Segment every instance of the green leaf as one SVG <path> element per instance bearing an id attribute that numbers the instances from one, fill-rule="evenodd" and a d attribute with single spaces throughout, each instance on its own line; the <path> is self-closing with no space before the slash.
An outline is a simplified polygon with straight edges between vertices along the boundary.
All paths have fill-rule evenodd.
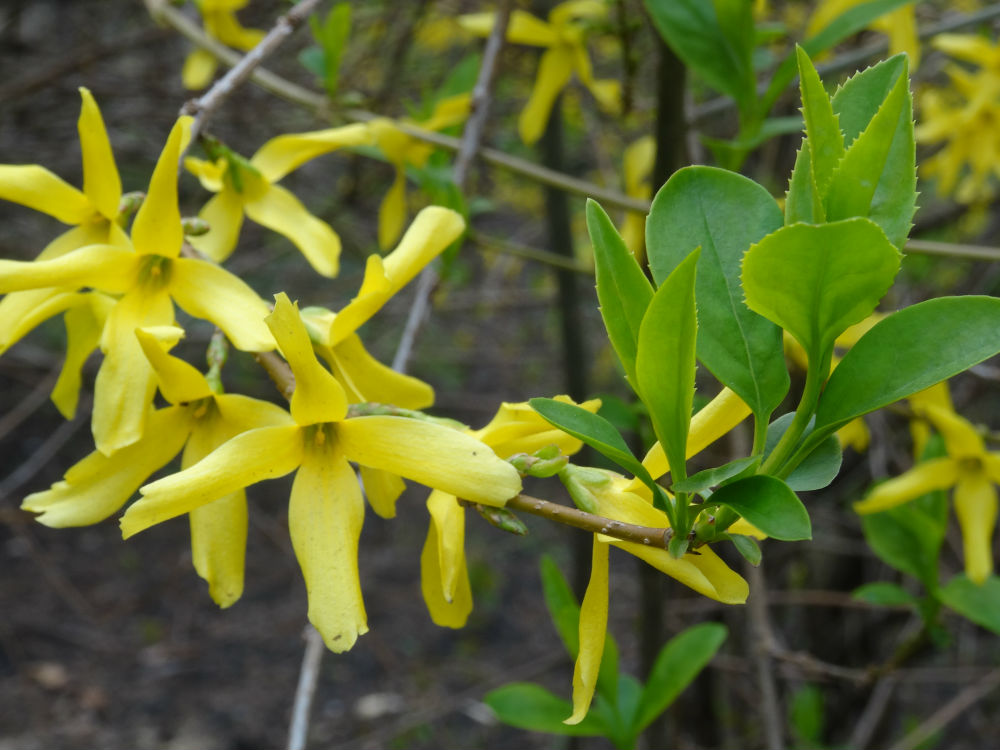
<path id="1" fill-rule="evenodd" d="M 896 569 L 920 580 L 931 591 L 936 590 L 938 583 L 938 554 L 945 535 L 947 516 L 941 512 L 947 508 L 945 493 L 938 491 L 927 494 L 899 507 L 861 517 L 863 531 L 868 544 L 880 559 Z"/>
<path id="2" fill-rule="evenodd" d="M 636 364 L 638 393 L 648 408 L 657 437 L 663 447 L 674 477 L 685 479 L 686 446 L 695 389 L 695 360 L 697 329 L 695 281 L 699 250 L 695 248 L 663 282 L 654 295 L 640 326 Z"/>
<path id="3" fill-rule="evenodd" d="M 774 199 L 764 188 L 746 177 L 716 168 L 698 166 L 679 169 L 655 195 L 646 225 L 647 252 L 653 278 L 663 284 L 695 247 L 702 247 L 697 270 L 696 290 L 698 330 L 696 355 L 718 379 L 738 394 L 760 418 L 766 420 L 788 391 L 789 379 L 783 358 L 781 332 L 774 324 L 747 308 L 740 285 L 740 262 L 749 246 L 782 226 L 782 214 Z"/>
<path id="4" fill-rule="evenodd" d="M 873 0 L 848 9 L 815 35 L 802 42 L 801 46 L 809 56 L 813 57 L 868 26 L 876 19 L 913 0 Z M 775 72 L 762 99 L 759 112 L 768 113 L 796 74 L 796 56 L 790 53 Z"/>
<path id="5" fill-rule="evenodd" d="M 752 111 L 756 102 L 756 86 L 752 58 L 754 39 L 754 30 L 751 5 L 743 0 L 645 0 L 645 5 L 660 35 L 683 62 L 712 87 L 736 100 L 741 113 L 745 115 Z"/>
<path id="6" fill-rule="evenodd" d="M 874 582 L 862 586 L 854 590 L 852 597 L 872 604 L 889 607 L 898 606 L 916 606 L 917 598 L 897 584 L 889 582 Z"/>
<path id="7" fill-rule="evenodd" d="M 810 152 L 808 139 L 804 139 L 798 151 L 786 194 L 785 211 L 785 224 L 803 223 L 816 224 L 825 222 L 825 208 L 812 172 Z"/>
<path id="8" fill-rule="evenodd" d="M 586 209 L 588 230 L 594 249 L 597 295 L 600 303 L 600 309 L 611 343 L 624 367 L 627 379 L 632 386 L 636 388 L 635 361 L 640 324 L 653 295 L 653 288 L 603 208 L 592 199 L 588 199 Z"/>
<path id="9" fill-rule="evenodd" d="M 490 692 L 484 698 L 484 702 L 491 707 L 501 721 L 509 725 L 528 730 L 575 736 L 600 736 L 606 734 L 606 726 L 596 717 L 589 714 L 577 725 L 567 725 L 562 722 L 572 714 L 572 705 L 567 701 L 557 697 L 543 687 L 530 683 L 512 683 Z"/>
<path id="10" fill-rule="evenodd" d="M 905 82 L 907 70 L 907 59 L 905 55 L 897 55 L 853 76 L 833 96 L 833 109 L 839 113 L 841 126 L 849 143 L 868 127 L 880 109 L 897 87 L 902 89 L 902 105 L 894 130 L 884 137 L 888 150 L 881 164 L 880 172 L 867 215 L 882 227 L 893 244 L 901 248 L 909 232 L 917 198 L 912 103 L 912 97 Z"/>
<path id="11" fill-rule="evenodd" d="M 648 472 L 638 459 L 634 456 L 622 437 L 609 421 L 576 405 L 545 398 L 534 398 L 529 400 L 530 406 L 547 421 L 565 432 L 582 441 L 641 479 L 646 484 L 654 483 Z"/>
<path id="12" fill-rule="evenodd" d="M 311 46 L 301 50 L 298 55 L 299 62 L 309 71 L 315 75 L 322 81 L 325 74 L 326 67 L 325 58 L 322 48 L 315 46 Z"/>
<path id="13" fill-rule="evenodd" d="M 793 224 L 777 230 L 749 249 L 744 257 L 742 278 L 748 306 L 788 331 L 803 347 L 809 356 L 810 368 L 822 365 L 831 355 L 835 338 L 847 328 L 868 316 L 891 285 L 899 267 L 901 256 L 879 227 L 868 219 L 855 218 L 822 225 Z"/>
<path id="14" fill-rule="evenodd" d="M 641 731 L 660 715 L 694 679 L 711 660 L 727 637 L 728 632 L 725 626 L 717 623 L 704 623 L 687 629 L 670 640 L 660 651 L 653 665 L 641 697 L 635 724 L 636 730 Z"/>
<path id="15" fill-rule="evenodd" d="M 995 633 L 1000 635 L 1000 579 L 993 574 L 979 586 L 962 574 L 951 579 L 940 591 L 940 599 L 947 606 L 973 622 Z"/>
<path id="16" fill-rule="evenodd" d="M 737 550 L 751 565 L 757 566 L 761 563 L 762 556 L 760 548 L 755 539 L 749 536 L 738 534 L 729 534 L 730 541 L 733 543 Z"/>
<path id="17" fill-rule="evenodd" d="M 824 699 L 823 692 L 818 686 L 807 684 L 795 691 L 791 699 L 788 710 L 789 716 L 789 722 L 798 747 L 818 748 L 822 747 L 822 737 L 824 732 L 825 716 Z"/>
<path id="18" fill-rule="evenodd" d="M 965 296 L 932 299 L 901 310 L 880 321 L 851 348 L 831 375 L 819 402 L 814 435 L 832 432 L 853 419 L 938 383 L 1000 352 L 1000 299 L 983 296 Z"/>
<path id="19" fill-rule="evenodd" d="M 839 472 L 842 461 L 842 451 L 839 441 L 835 435 L 830 435 L 806 456 L 785 479 L 786 484 L 796 492 L 822 489 L 828 486 L 836 477 Z M 794 413 L 788 413 L 780 417 L 768 426 L 765 448 L 765 456 L 771 452 L 790 425 L 794 417 Z"/>
<path id="20" fill-rule="evenodd" d="M 684 492 L 693 493 L 702 491 L 721 484 L 726 480 L 736 476 L 750 467 L 760 462 L 760 456 L 752 456 L 731 461 L 721 466 L 700 471 L 684 480 L 673 483 L 670 488 L 673 492 Z"/>
<path id="21" fill-rule="evenodd" d="M 808 512 L 794 492 L 780 479 L 766 475 L 760 474 L 742 479 L 722 487 L 712 495 L 709 502 L 731 508 L 762 532 L 775 539 L 790 541 L 810 539 L 812 535 Z"/>
<path id="22" fill-rule="evenodd" d="M 322 67 L 318 74 L 329 96 L 334 96 L 337 91 L 340 63 L 349 34 L 351 23 L 351 8 L 349 2 L 342 2 L 333 7 L 321 23 L 316 15 L 310 16 L 309 21 L 312 33 L 321 50 Z M 307 65 L 310 69 L 316 72 L 314 68 Z"/>
<path id="23" fill-rule="evenodd" d="M 824 193 L 831 180 L 836 169 L 845 152 L 843 135 L 829 97 L 817 72 L 805 51 L 797 44 L 796 51 L 800 82 L 802 106 L 813 177 L 820 193 Z"/>

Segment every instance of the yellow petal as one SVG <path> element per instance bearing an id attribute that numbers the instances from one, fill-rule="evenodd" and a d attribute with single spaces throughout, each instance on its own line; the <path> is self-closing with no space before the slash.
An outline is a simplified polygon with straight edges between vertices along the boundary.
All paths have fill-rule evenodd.
<path id="1" fill-rule="evenodd" d="M 573 679 L 573 714 L 563 722 L 571 725 L 577 724 L 584 719 L 589 709 L 597 683 L 603 653 L 607 627 L 609 588 L 609 562 L 608 545 L 599 541 L 594 535 L 591 577 L 581 606 L 579 624 L 579 652 L 575 665 Z"/>
<path id="2" fill-rule="evenodd" d="M 465 227 L 464 219 L 456 212 L 436 205 L 424 209 L 416 216 L 397 247 L 379 263 L 369 261 L 359 295 L 337 314 L 332 326 L 330 344 L 335 345 L 354 332 L 376 312 L 397 292 L 411 280 L 432 260 L 461 235 Z"/>
<path id="3" fill-rule="evenodd" d="M 192 316 L 210 321 L 220 328 L 238 349 L 245 351 L 268 351 L 274 348 L 274 341 L 265 324 L 265 318 L 269 313 L 268 307 L 250 287 L 238 277 L 222 268 L 200 259 L 179 258 L 172 261 L 172 266 L 169 289 L 172 296 L 183 309 Z"/>
<path id="4" fill-rule="evenodd" d="M 105 358 L 95 380 L 92 426 L 95 443 L 99 451 L 108 455 L 139 440 L 143 435 L 146 415 L 155 393 L 156 383 L 153 371 L 142 351 L 134 332 L 138 327 L 170 325 L 174 322 L 172 302 L 164 291 L 150 296 L 137 291 L 125 295 L 112 309 L 104 327 L 101 345 Z"/>
<path id="5" fill-rule="evenodd" d="M 473 603 L 464 554 L 464 550 L 455 572 L 456 584 L 450 594 L 446 594 L 443 583 L 444 575 L 441 569 L 442 547 L 442 537 L 433 519 L 429 525 L 428 532 L 421 554 L 421 587 L 424 600 L 432 620 L 435 624 L 442 627 L 459 628 L 464 626 L 472 609 Z"/>
<path id="6" fill-rule="evenodd" d="M 67 347 L 65 359 L 58 379 L 51 393 L 51 399 L 65 419 L 71 419 L 75 416 L 82 379 L 82 367 L 91 354 L 98 346 L 102 337 L 104 325 L 117 300 L 97 292 L 92 292 L 83 296 L 85 300 L 67 310 L 64 317 L 67 339 Z"/>
<path id="7" fill-rule="evenodd" d="M 228 441 L 193 466 L 140 488 L 142 498 L 131 505 L 121 519 L 122 537 L 127 538 L 153 525 L 183 514 L 262 480 L 283 476 L 295 470 L 302 463 L 303 449 L 302 430 L 296 424 L 259 428 L 242 433 Z"/>
<path id="8" fill-rule="evenodd" d="M 197 177 L 205 189 L 212 192 L 218 192 L 222 190 L 224 185 L 224 179 L 227 169 L 226 159 L 220 158 L 214 162 L 208 161 L 186 156 L 183 163 L 186 170 Z"/>
<path id="9" fill-rule="evenodd" d="M 901 475 L 876 486 L 864 500 L 854 503 L 854 510 L 861 514 L 866 514 L 884 511 L 910 501 L 930 491 L 949 487 L 955 484 L 958 479 L 957 465 L 954 459 L 943 457 L 923 462 Z"/>
<path id="10" fill-rule="evenodd" d="M 401 165 L 397 165 L 393 182 L 380 204 L 378 219 L 378 243 L 380 248 L 387 248 L 398 238 L 406 220 L 406 183 L 405 168 Z"/>
<path id="11" fill-rule="evenodd" d="M 13 202 L 47 214 L 66 224 L 81 224 L 92 218 L 97 212 L 84 193 L 67 183 L 50 171 L 38 165 L 0 165 L 0 199 Z"/>
<path id="12" fill-rule="evenodd" d="M 492 447 L 498 456 L 506 458 L 517 453 L 532 453 L 548 445 L 556 445 L 564 455 L 574 454 L 581 448 L 582 442 L 563 432 L 555 429 L 525 402 L 515 403 L 504 402 L 491 422 L 472 434 Z M 601 406 L 601 399 L 592 399 L 576 405 L 594 414 Z M 564 395 L 557 395 L 554 400 L 566 403 L 575 404 L 572 399 Z"/>
<path id="13" fill-rule="evenodd" d="M 153 254 L 174 258 L 179 254 L 184 237 L 178 203 L 177 184 L 177 173 L 180 154 L 190 135 L 191 117 L 183 116 L 177 120 L 160 155 L 151 178 L 146 196 L 134 219 L 131 232 L 131 238 L 137 252 L 144 254 Z"/>
<path id="14" fill-rule="evenodd" d="M 938 406 L 927 402 L 918 402 L 912 405 L 915 413 L 928 419 L 941 434 L 944 439 L 949 456 L 956 458 L 967 457 L 981 457 L 985 452 L 983 440 L 972 424 L 953 411 Z"/>
<path id="15" fill-rule="evenodd" d="M 438 131 L 458 124 L 467 119 L 470 112 L 471 94 L 467 92 L 443 98 L 436 102 L 429 118 L 419 122 L 420 126 L 428 130 Z"/>
<path id="16" fill-rule="evenodd" d="M 154 371 L 161 394 L 170 404 L 183 404 L 212 396 L 213 392 L 204 376 L 195 367 L 183 360 L 168 354 L 169 349 L 184 335 L 184 330 L 172 326 L 169 330 L 177 333 L 173 336 L 163 337 L 156 328 L 137 328 L 135 334 L 146 357 Z"/>
<path id="17" fill-rule="evenodd" d="M 90 286 L 109 293 L 124 293 L 134 284 L 137 267 L 137 258 L 134 252 L 110 245 L 95 245 L 78 249 L 56 258 L 31 262 L 0 260 L 0 293 L 48 287 L 61 287 L 69 290 Z"/>
<path id="18" fill-rule="evenodd" d="M 636 197 L 647 198 L 649 189 L 647 182 L 654 166 L 656 146 L 653 136 L 644 136 L 631 143 L 625 150 L 623 157 L 623 172 L 625 187 L 628 194 Z"/>
<path id="19" fill-rule="evenodd" d="M 205 88 L 211 81 L 218 67 L 218 62 L 213 54 L 201 48 L 196 48 L 189 53 L 185 59 L 182 70 L 182 83 L 185 88 L 191 90 L 199 90 Z"/>
<path id="20" fill-rule="evenodd" d="M 511 465 L 500 459 L 483 443 L 455 430 L 419 420 L 392 416 L 367 416 L 344 420 L 336 426 L 338 436 L 349 459 L 362 465 L 386 470 L 430 487 L 441 490 L 473 502 L 501 506 L 521 490 L 521 482 L 518 473 Z"/>
<path id="21" fill-rule="evenodd" d="M 232 435 L 265 426 L 293 426 L 294 422 L 286 410 L 275 404 L 239 394 L 223 394 L 215 397 L 215 404 L 222 422 L 226 425 Z"/>
<path id="22" fill-rule="evenodd" d="M 250 162 L 268 182 L 276 182 L 306 162 L 319 156 L 336 150 L 370 144 L 373 139 L 371 129 L 365 124 L 352 124 L 345 126 L 310 132 L 282 135 L 268 141 L 255 153 Z"/>
<path id="23" fill-rule="evenodd" d="M 866 450 L 870 441 L 870 433 L 863 418 L 859 417 L 844 425 L 836 434 L 841 446 L 846 447 L 850 447 L 860 453 Z"/>
<path id="24" fill-rule="evenodd" d="M 383 518 L 394 518 L 396 514 L 395 505 L 399 497 L 405 489 L 405 482 L 398 476 L 389 472 L 364 466 L 360 467 L 364 493 L 376 514 Z"/>
<path id="25" fill-rule="evenodd" d="M 41 514 L 36 520 L 48 526 L 61 527 L 89 525 L 103 520 L 121 508 L 149 476 L 167 463 L 179 453 L 189 432 L 189 421 L 185 410 L 172 407 L 153 412 L 149 416 L 150 433 L 142 440 L 110 456 L 95 451 L 69 469 L 62 480 L 54 484 L 49 490 L 29 495 L 22 504 L 22 509 Z"/>
<path id="26" fill-rule="evenodd" d="M 506 36 L 507 41 L 519 44 L 546 47 L 551 46 L 557 42 L 558 38 L 555 31 L 550 25 L 527 12 L 516 8 L 510 14 Z M 460 15 L 457 20 L 464 30 L 484 38 L 489 35 L 495 22 L 496 14 L 491 12 Z"/>
<path id="27" fill-rule="evenodd" d="M 263 30 L 243 27 L 231 11 L 223 11 L 213 14 L 213 22 L 211 23 L 212 35 L 228 46 L 247 51 L 256 46 L 266 36 Z"/>
<path id="28" fill-rule="evenodd" d="M 189 514 L 191 534 L 192 560 L 196 571 L 208 584 L 210 597 L 221 608 L 228 608 L 241 597 L 243 591 L 248 519 L 247 504 L 244 491 L 240 490 L 208 504 L 194 509 Z"/>
<path id="29" fill-rule="evenodd" d="M 121 181 L 115 162 L 103 119 L 99 109 L 89 90 L 81 87 L 82 106 L 78 122 L 78 130 L 82 149 L 83 167 L 83 190 L 93 207 L 107 219 L 112 220 L 117 217 L 122 193 Z"/>
<path id="30" fill-rule="evenodd" d="M 99 244 L 103 245 L 108 244 L 114 245 L 131 250 L 131 245 L 126 234 L 117 223 L 103 220 L 90 222 L 71 228 L 51 241 L 36 257 L 36 261 L 47 260 L 59 257 L 84 246 Z"/>
<path id="31" fill-rule="evenodd" d="M 0 300 L 0 353 L 4 352 L 41 323 L 79 303 L 82 296 L 80 293 L 63 291 L 56 288 L 45 288 L 12 293 Z"/>
<path id="32" fill-rule="evenodd" d="M 336 422 L 344 418 L 347 412 L 347 399 L 343 389 L 332 374 L 321 366 L 316 358 L 307 332 L 300 318 L 297 306 L 283 292 L 276 295 L 274 311 L 265 319 L 295 377 L 295 388 L 291 400 L 291 413 L 297 424 L 304 425 L 326 422 Z"/>
<path id="33" fill-rule="evenodd" d="M 333 347 L 319 345 L 316 350 L 329 364 L 334 374 L 344 387 L 351 403 L 370 401 L 393 404 L 407 409 L 425 409 L 434 403 L 434 392 L 431 386 L 416 378 L 393 370 L 374 359 L 365 349 L 359 337 L 354 333 Z"/>
<path id="34" fill-rule="evenodd" d="M 552 25 L 561 28 L 572 25 L 574 21 L 582 19 L 595 19 L 604 18 L 607 14 L 607 5 L 600 0 L 566 0 L 553 7 L 549 14 L 549 20 Z"/>
<path id="35" fill-rule="evenodd" d="M 247 216 L 254 221 L 286 237 L 298 248 L 317 272 L 328 277 L 337 276 L 341 243 L 338 236 L 329 225 L 311 214 L 291 192 L 277 185 L 272 185 L 258 198 L 247 201 L 244 205 Z"/>
<path id="36" fill-rule="evenodd" d="M 289 529 L 294 549 L 306 583 L 309 620 L 321 634 L 328 648 L 337 653 L 350 650 L 358 636 L 368 631 L 358 571 L 358 545 L 364 517 L 364 502 L 353 471 L 340 451 L 309 449 L 293 483 L 289 508 Z"/>
<path id="37" fill-rule="evenodd" d="M 548 50 L 542 55 L 535 83 L 530 98 L 518 119 L 518 131 L 523 142 L 530 145 L 536 142 L 541 136 L 547 123 L 554 101 L 569 81 L 573 67 L 573 57 L 571 52 L 564 47 L 560 46 Z"/>
<path id="38" fill-rule="evenodd" d="M 954 412 L 947 381 L 943 381 L 911 396 L 907 399 L 911 405 L 926 404 L 934 405 L 947 411 Z M 910 420 L 909 426 L 912 440 L 914 457 L 918 459 L 922 457 L 931 433 L 930 429 L 926 421 L 918 418 Z"/>
<path id="39" fill-rule="evenodd" d="M 226 260 L 235 249 L 243 222 L 243 202 L 241 196 L 233 189 L 227 185 L 207 202 L 198 215 L 209 224 L 210 229 L 205 235 L 187 238 L 192 246 L 213 260 L 220 263 Z"/>
<path id="40" fill-rule="evenodd" d="M 977 472 L 960 475 L 954 494 L 954 502 L 962 533 L 966 575 L 976 584 L 981 584 L 993 573 L 992 540 L 997 518 L 998 506 L 996 491 L 986 474 Z"/>
<path id="41" fill-rule="evenodd" d="M 465 531 L 466 511 L 455 496 L 435 489 L 428 498 L 427 507 L 431 520 L 431 524 L 437 535 L 437 565 L 440 575 L 439 585 L 445 602 L 453 603 L 461 587 L 468 587 L 464 541 Z"/>
<path id="42" fill-rule="evenodd" d="M 981 64 L 995 56 L 995 48 L 986 37 L 972 34 L 955 34 L 947 33 L 934 36 L 931 42 L 932 46 L 952 57 L 970 62 Z"/>

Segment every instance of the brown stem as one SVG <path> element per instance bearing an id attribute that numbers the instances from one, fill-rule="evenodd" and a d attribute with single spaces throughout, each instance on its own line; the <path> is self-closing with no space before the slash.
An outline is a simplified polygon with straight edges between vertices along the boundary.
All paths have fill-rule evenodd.
<path id="1" fill-rule="evenodd" d="M 564 505 L 521 494 L 507 501 L 505 508 L 520 511 L 539 516 L 555 522 L 581 529 L 593 533 L 599 533 L 627 542 L 653 547 L 666 549 L 671 535 L 669 528 L 656 528 L 631 524 L 602 517 Z"/>

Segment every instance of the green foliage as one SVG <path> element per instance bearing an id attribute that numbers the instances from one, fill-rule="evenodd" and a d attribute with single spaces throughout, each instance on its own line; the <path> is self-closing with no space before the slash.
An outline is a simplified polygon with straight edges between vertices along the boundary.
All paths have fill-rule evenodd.
<path id="1" fill-rule="evenodd" d="M 807 510 L 791 488 L 783 481 L 775 477 L 759 474 L 723 486 L 710 497 L 709 503 L 729 507 L 768 536 L 779 540 L 792 541 L 810 539 L 812 535 L 810 519 Z"/>
<path id="2" fill-rule="evenodd" d="M 728 480 L 747 471 L 751 467 L 755 468 L 760 461 L 759 457 L 752 456 L 733 460 L 719 467 L 712 468 L 701 471 L 683 480 L 672 482 L 671 489 L 676 492 L 697 493 L 724 483 Z"/>
<path id="3" fill-rule="evenodd" d="M 863 531 L 867 542 L 872 549 L 883 561 L 900 571 L 919 579 L 932 593 L 938 587 L 938 556 L 947 526 L 947 500 L 944 492 L 933 492 L 899 507 L 861 517 Z"/>
<path id="4" fill-rule="evenodd" d="M 796 690 L 792 696 L 788 709 L 789 724 L 797 747 L 814 749 L 824 747 L 822 740 L 825 727 L 825 709 L 823 691 L 817 685 L 807 684 Z"/>
<path id="5" fill-rule="evenodd" d="M 784 480 L 794 491 L 806 491 L 823 489 L 833 481 L 839 472 L 842 461 L 842 452 L 839 441 L 836 436 L 832 435 L 825 439 L 800 462 Z M 786 414 L 774 421 L 768 428 L 764 455 L 770 454 L 791 424 L 794 414 Z"/>
<path id="6" fill-rule="evenodd" d="M 315 74 L 324 87 L 328 96 L 332 98 L 336 95 L 339 83 L 340 62 L 350 32 L 351 22 L 351 7 L 349 2 L 340 2 L 333 7 L 322 21 L 316 14 L 309 17 L 309 24 L 313 37 L 317 44 L 303 50 L 300 54 L 299 59 L 303 66 Z"/>
<path id="7" fill-rule="evenodd" d="M 993 574 L 980 585 L 973 583 L 964 574 L 960 574 L 949 581 L 940 591 L 940 598 L 945 605 L 972 621 L 1000 636 L 1000 579 Z"/>
<path id="8" fill-rule="evenodd" d="M 881 606 L 904 606 L 917 604 L 918 599 L 899 585 L 891 582 L 873 582 L 857 588 L 853 593 L 853 598 Z"/>

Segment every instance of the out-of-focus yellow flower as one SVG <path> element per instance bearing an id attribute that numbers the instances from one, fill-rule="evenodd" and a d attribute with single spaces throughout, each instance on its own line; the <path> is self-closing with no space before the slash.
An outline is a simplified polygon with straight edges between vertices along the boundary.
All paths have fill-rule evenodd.
<path id="1" fill-rule="evenodd" d="M 209 262 L 178 257 L 184 238 L 177 198 L 177 163 L 192 118 L 181 118 L 174 126 L 154 170 L 145 201 L 135 217 L 131 233 L 132 250 L 109 244 L 91 245 L 52 259 L 24 262 L 0 260 L 0 292 L 53 288 L 69 291 L 89 287 L 111 295 L 121 295 L 109 310 L 101 337 L 101 349 L 106 355 L 96 378 L 92 428 L 98 450 L 107 456 L 141 439 L 156 385 L 155 377 L 134 333 L 136 328 L 174 324 L 174 300 L 194 317 L 210 320 L 223 330 L 237 348 L 249 351 L 270 350 L 275 344 L 263 321 L 269 310 L 266 305 L 242 280 Z"/>
<path id="2" fill-rule="evenodd" d="M 249 0 L 195 0 L 195 4 L 201 14 L 205 33 L 226 45 L 241 50 L 248 51 L 257 45 L 265 35 L 265 31 L 242 27 L 234 13 L 247 5 Z M 182 71 L 182 80 L 185 87 L 193 90 L 202 89 L 210 83 L 218 67 L 218 61 L 214 55 L 200 47 L 193 50 L 186 58 Z"/>
<path id="3" fill-rule="evenodd" d="M 522 488 L 517 470 L 497 457 L 480 442 L 453 429 L 415 419 L 390 416 L 347 417 L 348 397 L 336 378 L 319 364 L 297 309 L 282 292 L 267 322 L 296 379 L 290 407 L 293 424 L 255 429 L 236 436 L 187 469 L 141 488 L 143 498 L 128 509 L 122 520 L 123 534 L 127 537 L 164 520 L 187 513 L 259 481 L 296 472 L 289 505 L 289 528 L 295 552 L 305 579 L 309 602 L 309 618 L 332 651 L 347 651 L 367 628 L 358 569 L 357 551 L 364 514 L 363 496 L 349 461 L 399 474 L 418 482 L 484 504 L 502 506 Z"/>
<path id="4" fill-rule="evenodd" d="M 591 92 L 602 108 L 616 114 L 621 108 L 620 82 L 610 79 L 595 79 L 590 58 L 585 45 L 587 23 L 604 18 L 608 12 L 606 4 L 597 0 L 570 0 L 557 5 L 550 11 L 547 22 L 521 10 L 511 11 L 506 36 L 507 41 L 545 49 L 540 61 L 534 86 L 529 100 L 519 118 L 518 129 L 523 142 L 530 145 L 540 138 L 545 128 L 555 99 L 566 86 L 574 74 Z M 481 37 L 487 37 L 492 29 L 496 19 L 496 13 L 489 12 L 459 16 L 458 22 L 462 29 Z"/>
<path id="5" fill-rule="evenodd" d="M 997 495 L 994 484 L 1000 482 L 1000 454 L 986 451 L 982 438 L 971 423 L 955 413 L 933 404 L 918 401 L 912 405 L 915 412 L 929 420 L 943 436 L 948 456 L 924 461 L 902 475 L 876 486 L 866 498 L 854 504 L 855 511 L 862 514 L 880 512 L 910 501 L 928 492 L 954 487 L 954 504 L 962 532 L 966 572 L 970 580 L 982 584 L 993 571 L 992 539 L 997 517 Z"/>
<path id="6" fill-rule="evenodd" d="M 888 37 L 891 56 L 902 51 L 908 53 L 911 70 L 916 70 L 920 61 L 921 51 L 914 10 L 915 3 L 909 3 L 876 19 L 870 26 L 871 29 L 885 33 Z M 863 4 L 869 0 L 824 0 L 816 8 L 809 20 L 806 31 L 806 37 L 812 37 L 821 31 L 839 16 L 854 7 Z"/>
<path id="7" fill-rule="evenodd" d="M 959 203 L 975 203 L 987 200 L 995 193 L 989 178 L 1000 177 L 1000 45 L 974 35 L 941 34 L 933 38 L 932 45 L 953 57 L 980 66 L 974 73 L 953 63 L 945 69 L 952 83 L 948 88 L 929 88 L 920 97 L 920 121 L 915 130 L 916 141 L 930 145 L 941 144 L 940 150 L 921 162 L 921 176 L 937 179 L 937 191 L 943 195 L 953 195 Z"/>
<path id="8" fill-rule="evenodd" d="M 171 406 L 149 413 L 146 432 L 138 441 L 108 457 L 96 451 L 72 467 L 59 482 L 46 491 L 27 496 L 21 508 L 40 514 L 36 520 L 50 527 L 82 526 L 100 522 L 120 509 L 148 477 L 174 458 L 183 448 L 182 469 L 193 464 L 223 442 L 249 429 L 291 423 L 290 415 L 271 403 L 236 394 L 215 393 L 204 376 L 189 364 L 166 353 L 183 335 L 183 331 L 173 326 L 135 330 L 141 346 L 155 372 L 161 394 Z M 192 556 L 197 573 L 207 581 L 212 599 L 223 608 L 232 605 L 242 594 L 247 526 L 246 500 L 241 490 L 191 512 Z"/>
<path id="9" fill-rule="evenodd" d="M 955 412 L 947 381 L 942 382 L 910 396 L 907 401 L 916 409 L 926 405 L 932 405 L 940 409 L 950 412 Z M 909 424 L 911 437 L 913 444 L 913 455 L 915 460 L 919 461 L 923 455 L 931 434 L 930 427 L 925 419 L 919 417 L 910 420 Z"/>
<path id="10" fill-rule="evenodd" d="M 427 505 L 431 520 L 421 559 L 422 592 L 432 620 L 438 625 L 455 628 L 463 627 L 472 609 L 472 598 L 464 551 L 465 509 L 454 495 L 435 489 L 428 498 Z M 484 428 L 466 433 L 488 445 L 498 457 L 506 459 L 518 453 L 532 453 L 546 446 L 555 445 L 564 456 L 578 452 L 583 443 L 549 424 L 526 402 L 518 403 L 503 403 L 494 417 Z M 578 405 L 594 414 L 600 406 L 600 400 L 594 399 Z M 556 396 L 556 400 L 568 403 L 575 403 L 566 396 Z"/>
<path id="11" fill-rule="evenodd" d="M 643 200 L 649 200 L 651 192 L 650 178 L 654 166 L 656 149 L 655 140 L 652 136 L 644 136 L 628 146 L 624 153 L 623 173 L 626 195 Z M 625 216 L 621 234 L 626 246 L 641 264 L 644 264 L 645 250 L 645 214 L 628 211 Z"/>
<path id="12" fill-rule="evenodd" d="M 225 261 L 236 247 L 244 216 L 288 238 L 303 254 L 317 272 L 330 278 L 338 273 L 341 244 L 339 237 L 327 223 L 310 214 L 295 196 L 277 182 L 307 161 L 332 151 L 371 143 L 373 134 L 365 124 L 351 125 L 304 133 L 283 135 L 267 141 L 248 161 L 227 151 L 213 162 L 187 157 L 184 166 L 199 178 L 205 188 L 217 194 L 201 209 L 200 217 L 208 222 L 210 228 L 207 233 L 189 240 L 194 247 L 217 262 Z"/>
<path id="13" fill-rule="evenodd" d="M 378 243 L 381 248 L 387 248 L 397 240 L 405 224 L 407 215 L 406 194 L 406 166 L 421 168 L 425 166 L 435 147 L 431 144 L 413 138 L 399 129 L 392 119 L 379 118 L 368 123 L 375 144 L 395 170 L 394 181 L 380 204 L 378 224 Z M 464 93 L 441 99 L 436 103 L 430 116 L 423 120 L 402 119 L 402 123 L 413 125 L 429 131 L 439 131 L 460 124 L 469 117 L 471 94 Z"/>

